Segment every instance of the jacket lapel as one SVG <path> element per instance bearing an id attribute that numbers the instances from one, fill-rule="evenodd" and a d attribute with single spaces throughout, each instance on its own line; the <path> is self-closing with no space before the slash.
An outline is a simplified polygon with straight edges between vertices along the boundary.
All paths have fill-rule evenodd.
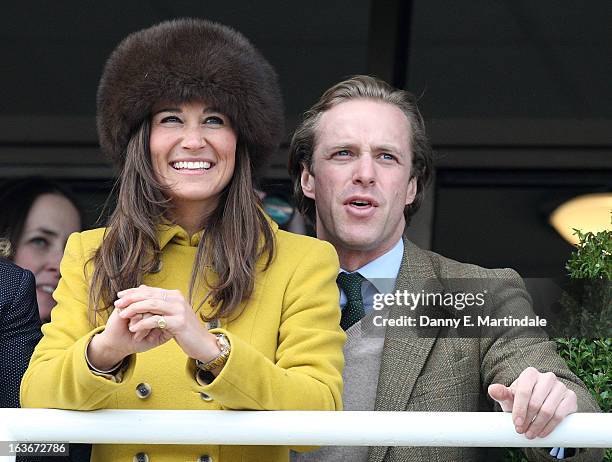
<path id="1" fill-rule="evenodd" d="M 375 410 L 380 411 L 404 411 L 406 407 L 418 377 L 436 340 L 437 329 L 429 329 L 426 337 L 420 337 L 415 327 L 411 329 L 404 327 L 387 327 L 383 349 L 376 399 Z M 423 288 L 423 283 L 426 278 L 429 284 L 436 276 L 428 255 L 414 244 L 404 237 L 404 252 L 396 283 L 395 290 L 419 293 Z M 381 462 L 390 447 L 369 447 L 369 462 Z M 406 313 L 406 307 L 395 306 L 390 309 L 389 318 L 398 318 Z M 428 285 L 427 290 L 433 290 Z"/>

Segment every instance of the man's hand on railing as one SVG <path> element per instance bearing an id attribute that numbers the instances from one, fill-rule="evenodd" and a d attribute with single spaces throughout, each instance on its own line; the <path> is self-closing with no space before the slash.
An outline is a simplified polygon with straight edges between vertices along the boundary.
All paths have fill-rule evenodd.
<path id="1" fill-rule="evenodd" d="M 565 386 L 552 372 L 542 373 L 532 367 L 525 369 L 513 383 L 508 387 L 501 384 L 493 384 L 489 386 L 488 391 L 491 398 L 498 402 L 504 412 L 512 412 L 514 424 L 517 432 L 524 435 L 529 439 L 548 436 L 565 416 L 577 411 L 577 401 L 576 394 Z"/>

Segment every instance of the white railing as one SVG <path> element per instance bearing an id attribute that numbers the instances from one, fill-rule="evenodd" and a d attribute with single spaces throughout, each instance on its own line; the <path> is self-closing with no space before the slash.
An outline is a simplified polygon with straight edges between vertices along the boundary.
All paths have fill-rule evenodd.
<path id="1" fill-rule="evenodd" d="M 549 437 L 530 440 L 516 433 L 510 415 L 505 413 L 413 412 L 322 412 L 288 411 L 166 411 L 104 410 L 85 412 L 47 409 L 0 409 L 0 441 L 46 441 L 119 444 L 131 443 L 152 444 L 274 445 L 432 446 L 475 447 L 612 447 L 612 414 L 579 413 L 568 416 Z M 0 461 L 15 460 L 7 457 L 0 457 Z"/>
<path id="2" fill-rule="evenodd" d="M 530 440 L 516 433 L 509 413 L 401 412 L 318 412 L 296 411 L 166 411 L 104 410 L 85 412 L 48 409 L 0 409 L 0 441 L 58 441 L 106 443 L 265 445 L 446 446 L 479 447 L 612 447 L 612 414 L 578 413 L 568 416 L 549 437 Z"/>

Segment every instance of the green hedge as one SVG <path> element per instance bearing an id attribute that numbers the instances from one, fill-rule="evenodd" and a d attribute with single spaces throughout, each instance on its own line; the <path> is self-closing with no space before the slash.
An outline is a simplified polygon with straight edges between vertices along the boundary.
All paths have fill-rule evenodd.
<path id="1" fill-rule="evenodd" d="M 570 370 L 583 381 L 597 402 L 603 412 L 610 412 L 612 407 L 612 339 L 608 337 L 603 337 L 592 340 L 583 338 L 556 338 L 557 349 L 560 355 L 566 362 Z M 610 311 L 612 307 L 609 285 L 602 285 L 601 281 L 612 281 L 612 231 L 604 231 L 596 234 L 590 233 L 583 233 L 576 230 L 580 242 L 568 261 L 566 267 L 569 277 L 575 279 L 588 279 L 593 281 L 595 289 L 589 292 L 588 286 L 586 292 L 590 294 L 596 293 L 600 299 L 595 303 L 603 308 L 602 322 L 591 326 L 596 332 L 609 333 L 609 327 L 611 320 Z M 508 449 L 506 461 L 511 462 L 522 462 L 526 460 L 521 451 L 517 449 Z M 607 449 L 604 461 L 612 462 L 612 449 Z"/>

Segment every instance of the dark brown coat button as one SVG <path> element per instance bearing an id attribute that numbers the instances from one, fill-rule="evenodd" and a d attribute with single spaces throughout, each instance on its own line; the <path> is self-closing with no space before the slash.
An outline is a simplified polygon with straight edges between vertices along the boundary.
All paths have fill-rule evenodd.
<path id="1" fill-rule="evenodd" d="M 147 383 L 139 383 L 136 387 L 136 393 L 139 398 L 144 399 L 148 398 L 151 395 L 152 391 L 151 386 Z"/>
<path id="2" fill-rule="evenodd" d="M 147 453 L 139 452 L 141 453 L 137 453 L 133 458 L 133 462 L 149 462 L 149 457 Z"/>

